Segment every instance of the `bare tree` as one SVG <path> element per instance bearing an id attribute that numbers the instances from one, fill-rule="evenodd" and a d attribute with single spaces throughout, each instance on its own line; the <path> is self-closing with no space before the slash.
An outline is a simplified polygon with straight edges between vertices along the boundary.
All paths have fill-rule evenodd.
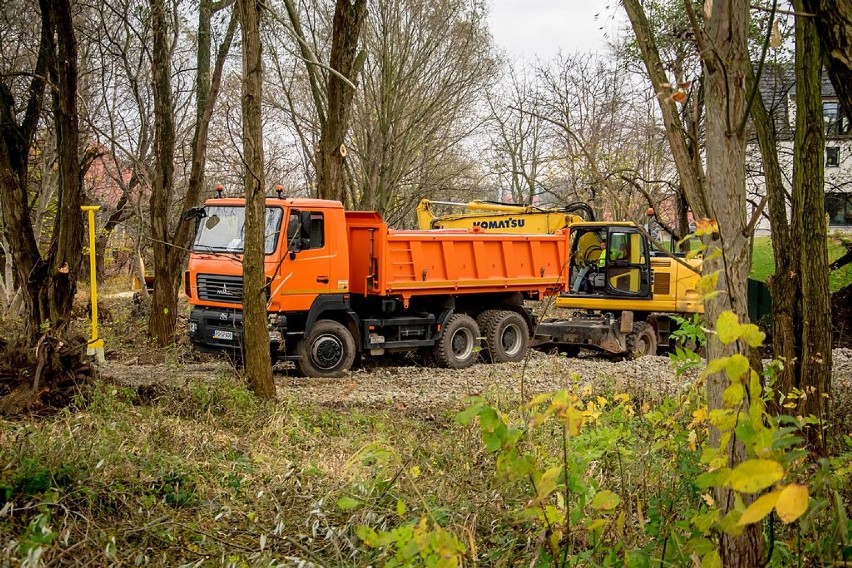
<path id="1" fill-rule="evenodd" d="M 262 116 L 261 108 L 263 72 L 261 57 L 262 52 L 259 27 L 260 9 L 258 0 L 238 0 L 241 23 L 243 51 L 243 80 L 242 97 L 243 151 L 246 204 L 245 233 L 245 252 L 243 260 L 243 276 L 244 280 L 243 311 L 244 324 L 242 338 L 245 355 L 246 370 L 252 391 L 260 398 L 271 399 L 276 397 L 272 375 L 267 326 L 264 229 L 266 216 Z"/>
<path id="2" fill-rule="evenodd" d="M 173 342 L 176 323 L 178 291 L 189 244 L 193 236 L 194 224 L 189 220 L 181 219 L 171 231 L 172 208 L 176 186 L 174 164 L 176 140 L 175 106 L 172 94 L 171 66 L 175 40 L 169 41 L 169 34 L 177 34 L 177 15 L 167 11 L 163 0 L 152 0 L 152 14 L 154 25 L 153 58 L 154 130 L 155 167 L 150 204 L 151 225 L 156 279 L 149 323 L 149 333 L 161 346 Z M 186 208 L 199 202 L 204 180 L 209 124 L 212 119 L 226 58 L 236 29 L 237 19 L 233 11 L 211 74 L 210 22 L 214 9 L 213 0 L 203 0 L 199 12 L 199 43 L 196 49 L 197 77 L 195 88 L 196 113 L 191 128 L 194 133 L 190 151 L 191 167 L 183 202 Z M 227 2 L 216 6 L 222 9 L 230 7 L 232 3 Z"/>
<path id="3" fill-rule="evenodd" d="M 77 103 L 77 48 L 70 3 L 66 0 L 51 2 L 44 0 L 39 2 L 41 27 L 36 60 L 33 70 L 13 69 L 0 82 L 0 196 L 2 200 L 3 223 L 10 246 L 18 282 L 24 289 L 25 333 L 32 342 L 44 323 L 60 329 L 67 325 L 82 257 L 80 253 L 83 232 L 82 215 L 81 168 L 78 156 L 79 137 Z M 53 122 L 56 133 L 58 188 L 56 212 L 46 253 L 42 254 L 36 239 L 28 196 L 30 153 L 42 110 L 45 87 L 50 84 Z M 20 77 L 29 77 L 25 102 L 18 107 L 15 96 L 23 93 L 11 82 Z"/>
<path id="4" fill-rule="evenodd" d="M 823 124 L 821 51 L 817 27 L 812 19 L 796 16 L 796 130 L 795 134 L 792 201 L 792 232 L 798 243 L 795 249 L 799 255 L 801 295 L 801 344 L 800 361 L 795 383 L 782 385 L 789 392 L 796 388 L 808 393 L 799 406 L 803 414 L 825 418 L 823 408 L 830 395 L 832 351 L 832 334 L 827 243 L 827 225 L 825 220 L 824 163 L 824 129 Z M 818 428 L 808 431 L 809 441 L 817 452 L 824 453 L 826 449 L 823 430 Z M 796 11 L 803 12 L 805 3 L 801 0 L 793 0 Z"/>
<path id="5" fill-rule="evenodd" d="M 825 61 L 829 76 L 847 117 L 852 117 L 852 0 L 804 0 L 796 10 L 802 13 L 802 17 L 809 17 L 813 15 L 822 49 L 825 54 Z"/>
<path id="6" fill-rule="evenodd" d="M 353 120 L 352 151 L 353 207 L 381 210 L 393 223 L 400 222 L 422 197 L 459 191 L 462 179 L 469 179 L 470 160 L 465 159 L 461 143 L 482 123 L 483 115 L 476 106 L 482 102 L 486 87 L 493 82 L 497 70 L 481 4 L 467 0 L 443 0 L 432 2 L 380 0 L 372 4 L 364 35 L 364 48 L 368 51 Z"/>
<path id="7" fill-rule="evenodd" d="M 487 100 L 491 115 L 488 122 L 491 141 L 491 173 L 496 177 L 499 200 L 506 191 L 514 204 L 533 204 L 541 191 L 540 187 L 548 149 L 545 139 L 546 124 L 536 111 L 537 97 L 535 79 L 510 67 L 502 90 L 488 95 Z"/>

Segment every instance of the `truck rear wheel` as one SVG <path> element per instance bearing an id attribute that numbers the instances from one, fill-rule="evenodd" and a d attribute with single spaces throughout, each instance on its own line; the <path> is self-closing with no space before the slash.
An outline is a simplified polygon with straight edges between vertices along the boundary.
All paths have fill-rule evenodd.
<path id="1" fill-rule="evenodd" d="M 351 333 L 344 325 L 332 320 L 320 320 L 314 326 L 306 338 L 298 342 L 296 349 L 296 353 L 299 357 L 296 362 L 297 369 L 307 377 L 338 377 L 350 369 L 355 359 L 356 351 L 355 343 Z"/>
<path id="2" fill-rule="evenodd" d="M 640 322 L 633 323 L 633 331 L 627 336 L 626 340 L 628 352 L 628 356 L 632 358 L 637 358 L 648 355 L 656 355 L 657 351 L 657 342 L 656 333 L 653 327 L 646 322 Z"/>
<path id="3" fill-rule="evenodd" d="M 521 315 L 513 311 L 506 310 L 497 312 L 495 317 L 488 318 L 486 326 L 483 330 L 486 340 L 486 345 L 492 361 L 499 363 L 520 361 L 524 359 L 529 345 L 529 332 L 526 321 Z"/>
<path id="4" fill-rule="evenodd" d="M 466 314 L 457 313 L 452 316 L 444 327 L 442 335 L 435 345 L 433 351 L 437 364 L 442 367 L 457 369 L 467 368 L 475 363 L 478 353 L 480 330 L 475 320 Z"/>

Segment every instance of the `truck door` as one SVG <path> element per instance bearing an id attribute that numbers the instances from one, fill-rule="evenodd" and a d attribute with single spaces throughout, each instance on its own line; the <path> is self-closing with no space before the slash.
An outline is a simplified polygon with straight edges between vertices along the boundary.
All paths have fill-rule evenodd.
<path id="1" fill-rule="evenodd" d="M 288 311 L 308 311 L 317 296 L 330 291 L 330 270 L 333 257 L 333 243 L 328 243 L 324 211 L 308 211 L 291 209 L 287 221 L 287 238 L 285 254 L 290 257 L 283 261 L 275 282 L 272 283 L 271 290 L 278 290 L 277 294 L 282 309 Z M 282 285 L 280 278 L 285 280 Z"/>
<path id="2" fill-rule="evenodd" d="M 647 240 L 635 229 L 628 227 L 610 227 L 607 232 L 607 241 L 605 279 L 605 295 L 610 296 L 644 299 L 651 297 L 650 280 L 650 258 Z"/>

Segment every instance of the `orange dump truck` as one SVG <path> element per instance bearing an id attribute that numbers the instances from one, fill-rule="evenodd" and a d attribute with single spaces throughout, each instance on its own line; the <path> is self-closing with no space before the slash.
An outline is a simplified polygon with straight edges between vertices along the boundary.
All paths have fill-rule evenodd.
<path id="1" fill-rule="evenodd" d="M 476 362 L 483 340 L 489 361 L 502 362 L 523 360 L 537 323 L 522 302 L 566 291 L 569 243 L 567 230 L 554 234 L 521 235 L 489 234 L 478 230 L 392 231 L 376 212 L 345 212 L 340 202 L 309 199 L 267 199 L 265 248 L 270 341 L 273 357 L 294 361 L 298 370 L 308 376 L 337 376 L 348 370 L 360 355 L 379 356 L 389 353 L 414 351 L 441 366 L 461 369 Z M 242 236 L 245 217 L 243 199 L 213 199 L 186 214 L 197 218 L 198 228 L 186 276 L 185 289 L 192 305 L 189 327 L 191 340 L 199 349 L 240 352 L 242 337 Z"/>

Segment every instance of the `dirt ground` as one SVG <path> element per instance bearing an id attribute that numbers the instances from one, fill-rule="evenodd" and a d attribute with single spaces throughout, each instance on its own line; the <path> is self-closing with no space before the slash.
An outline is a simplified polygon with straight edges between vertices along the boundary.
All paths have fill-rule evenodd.
<path id="1" fill-rule="evenodd" d="M 497 396 L 519 398 L 523 391 L 524 396 L 587 384 L 607 390 L 630 393 L 635 397 L 655 400 L 686 388 L 698 375 L 691 371 L 677 377 L 667 357 L 648 357 L 627 361 L 615 361 L 585 353 L 576 359 L 532 351 L 527 363 L 479 364 L 464 370 L 428 368 L 406 359 L 372 362 L 337 379 L 315 379 L 291 377 L 287 363 L 275 367 L 275 379 L 280 400 L 292 399 L 336 407 L 361 406 L 390 408 L 400 410 L 430 409 L 434 410 L 458 408 L 465 397 L 489 392 Z M 107 361 L 101 373 L 121 384 L 132 387 L 155 385 L 181 386 L 221 374 L 234 374 L 233 368 L 225 361 L 209 360 L 205 362 L 164 365 L 138 364 L 134 361 Z M 836 349 L 834 353 L 834 393 L 844 399 L 852 399 L 852 349 Z"/>

